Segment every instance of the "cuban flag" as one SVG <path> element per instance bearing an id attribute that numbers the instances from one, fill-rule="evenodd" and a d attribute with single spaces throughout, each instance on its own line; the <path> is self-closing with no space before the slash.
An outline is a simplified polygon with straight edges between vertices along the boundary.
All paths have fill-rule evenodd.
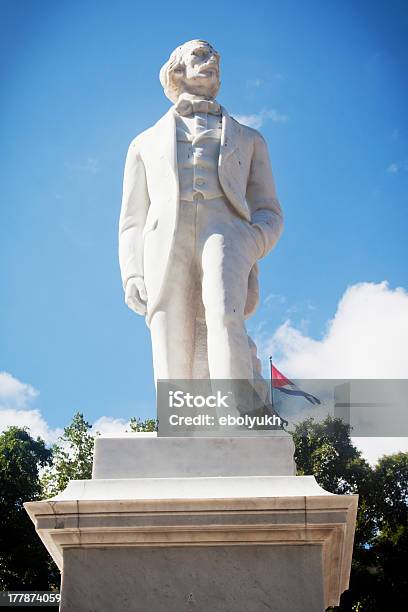
<path id="1" fill-rule="evenodd" d="M 312 404 L 316 405 L 320 405 L 321 401 L 317 397 L 301 389 L 290 380 L 283 375 L 272 363 L 272 360 L 270 360 L 271 370 L 271 380 L 272 390 L 275 391 L 275 390 L 289 395 L 303 397 Z"/>

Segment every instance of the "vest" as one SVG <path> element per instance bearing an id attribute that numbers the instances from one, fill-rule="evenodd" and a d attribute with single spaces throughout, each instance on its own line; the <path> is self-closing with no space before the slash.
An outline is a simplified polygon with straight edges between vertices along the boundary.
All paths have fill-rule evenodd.
<path id="1" fill-rule="evenodd" d="M 196 198 L 213 199 L 225 196 L 218 178 L 218 165 L 221 136 L 221 124 L 211 129 L 200 129 L 200 121 L 198 121 L 198 128 L 195 135 L 190 133 L 182 121 L 176 120 L 177 152 L 180 196 L 180 200 L 192 201 Z"/>

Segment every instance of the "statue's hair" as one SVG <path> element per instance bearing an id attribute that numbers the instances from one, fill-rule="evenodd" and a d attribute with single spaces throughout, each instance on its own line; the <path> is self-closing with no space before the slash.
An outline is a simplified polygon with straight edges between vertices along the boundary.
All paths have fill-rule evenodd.
<path id="1" fill-rule="evenodd" d="M 190 47 L 195 43 L 199 46 L 203 45 L 208 45 L 213 51 L 219 62 L 219 54 L 207 41 L 199 39 L 192 39 L 174 49 L 166 63 L 162 67 L 159 74 L 160 81 L 165 93 L 166 97 L 170 99 L 173 103 L 177 102 L 179 95 L 179 91 L 178 86 L 173 77 L 174 73 L 185 73 L 185 66 L 184 55 L 186 47 Z M 212 93 L 213 97 L 215 97 L 219 88 L 219 84 Z"/>

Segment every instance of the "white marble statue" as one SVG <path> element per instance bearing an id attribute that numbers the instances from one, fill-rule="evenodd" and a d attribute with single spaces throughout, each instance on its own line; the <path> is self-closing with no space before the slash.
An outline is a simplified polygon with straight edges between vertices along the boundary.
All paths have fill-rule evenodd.
<path id="1" fill-rule="evenodd" d="M 220 56 L 207 41 L 192 40 L 176 48 L 160 72 L 160 81 L 173 106 L 156 124 L 136 137 L 131 143 L 126 161 L 119 233 L 119 255 L 126 305 L 145 317 L 151 332 L 155 379 L 252 379 L 260 373 L 254 345 L 247 335 L 245 321 L 255 310 L 258 303 L 257 260 L 263 257 L 274 247 L 282 231 L 282 212 L 276 195 L 266 143 L 257 131 L 239 123 L 215 99 L 220 86 Z"/>

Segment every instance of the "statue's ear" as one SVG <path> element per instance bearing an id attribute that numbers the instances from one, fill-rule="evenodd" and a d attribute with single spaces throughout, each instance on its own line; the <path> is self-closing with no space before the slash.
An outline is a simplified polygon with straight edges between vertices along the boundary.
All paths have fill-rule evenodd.
<path id="1" fill-rule="evenodd" d="M 182 92 L 182 81 L 185 75 L 185 69 L 181 67 L 175 69 L 171 74 L 169 78 L 168 90 L 166 95 L 174 104 L 178 101 L 179 97 Z"/>

